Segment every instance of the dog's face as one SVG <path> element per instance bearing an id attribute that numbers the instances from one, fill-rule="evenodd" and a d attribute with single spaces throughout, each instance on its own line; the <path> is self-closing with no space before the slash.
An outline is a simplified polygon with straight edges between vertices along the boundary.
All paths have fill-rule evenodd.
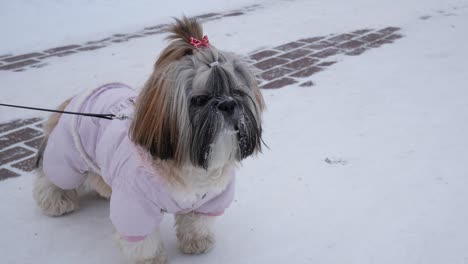
<path id="1" fill-rule="evenodd" d="M 193 165 L 205 168 L 218 167 L 243 159 L 261 150 L 262 136 L 261 116 L 264 106 L 263 99 L 259 90 L 256 79 L 252 71 L 242 59 L 230 53 L 219 51 L 212 46 L 196 49 L 179 40 L 172 43 L 165 49 L 156 63 L 154 72 L 143 90 L 137 103 L 137 109 L 132 128 L 131 135 L 134 141 L 145 148 L 156 158 L 174 160 L 178 164 L 185 164 L 189 162 Z M 192 22 L 188 20 L 178 22 L 183 24 Z M 176 27 L 173 31 L 176 35 L 180 29 Z"/>
<path id="2" fill-rule="evenodd" d="M 190 124 L 186 124 L 191 130 L 190 156 L 192 163 L 206 168 L 210 165 L 221 164 L 225 161 L 235 160 L 239 161 L 249 156 L 261 148 L 261 117 L 262 103 L 256 93 L 256 80 L 248 66 L 234 55 L 218 52 L 217 57 L 212 50 L 205 49 L 183 59 L 180 64 L 183 69 L 188 69 L 194 73 L 182 74 L 182 76 L 193 75 L 190 85 L 186 87 L 186 92 Z M 214 62 L 209 58 L 216 57 Z"/>

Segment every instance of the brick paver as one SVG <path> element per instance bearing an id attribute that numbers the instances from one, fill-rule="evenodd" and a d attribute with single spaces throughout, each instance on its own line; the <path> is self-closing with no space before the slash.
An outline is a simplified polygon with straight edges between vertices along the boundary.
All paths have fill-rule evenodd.
<path id="1" fill-rule="evenodd" d="M 301 58 L 308 54 L 312 53 L 312 51 L 307 49 L 297 49 L 293 50 L 284 54 L 277 56 L 280 58 L 290 59 L 291 60 Z"/>
<path id="2" fill-rule="evenodd" d="M 21 61 L 27 59 L 38 57 L 45 54 L 36 52 L 35 53 L 31 53 L 20 55 L 8 57 L 8 56 L 1 59 L 3 61 L 8 63 L 13 62 Z"/>
<path id="3" fill-rule="evenodd" d="M 280 52 L 272 50 L 266 50 L 264 51 L 258 52 L 251 55 L 250 54 L 250 58 L 259 61 L 257 60 L 261 60 L 265 58 L 270 57 Z"/>
<path id="4" fill-rule="evenodd" d="M 310 38 L 300 39 L 299 42 L 309 43 L 309 44 L 317 42 L 325 38 L 326 37 L 321 36 L 319 37 L 314 37 Z"/>
<path id="5" fill-rule="evenodd" d="M 287 64 L 283 65 L 283 67 L 288 68 L 290 68 L 294 70 L 298 70 L 306 68 L 311 66 L 319 62 L 319 59 L 315 58 L 306 57 L 302 58 L 301 59 L 295 60 Z"/>
<path id="6" fill-rule="evenodd" d="M 17 128 L 23 127 L 34 123 L 40 122 L 43 119 L 39 118 L 31 118 L 29 119 L 19 119 L 11 121 L 7 123 L 0 124 L 0 134 L 1 134 L 7 131 L 11 131 Z"/>
<path id="7" fill-rule="evenodd" d="M 37 149 L 39 149 L 39 148 L 42 143 L 43 139 L 42 135 L 41 137 L 36 138 L 32 140 L 24 142 L 24 144 L 30 147 Z"/>
<path id="8" fill-rule="evenodd" d="M 44 51 L 47 53 L 56 53 L 61 52 L 67 50 L 73 49 L 81 47 L 80 45 L 66 45 L 68 46 L 64 46 L 53 48 L 52 48 Z"/>
<path id="9" fill-rule="evenodd" d="M 310 87 L 314 85 L 315 84 L 311 81 L 306 81 L 308 82 L 305 82 L 299 85 L 299 86 L 304 87 Z"/>
<path id="10" fill-rule="evenodd" d="M 26 140 L 27 139 L 29 139 L 40 136 L 42 134 L 39 130 L 27 127 L 17 131 L 0 136 L 0 150 L 4 149 L 9 146 Z"/>
<path id="11" fill-rule="evenodd" d="M 262 86 L 262 88 L 267 89 L 275 89 L 279 88 L 292 84 L 297 83 L 297 80 L 291 78 L 285 77 L 284 78 L 278 79 L 274 81 L 267 83 Z"/>
<path id="12" fill-rule="evenodd" d="M 271 70 L 265 72 L 260 75 L 261 78 L 265 80 L 272 80 L 285 75 L 292 72 L 294 70 L 290 69 L 281 67 L 278 67 Z"/>
<path id="13" fill-rule="evenodd" d="M 0 70 L 21 70 L 25 69 L 23 67 L 32 65 L 37 64 L 41 61 L 38 60 L 30 59 L 26 60 L 25 60 L 0 66 Z"/>
<path id="14" fill-rule="evenodd" d="M 274 49 L 282 51 L 287 51 L 300 47 L 305 46 L 305 43 L 299 42 L 292 42 L 285 44 L 274 48 Z"/>
<path id="15" fill-rule="evenodd" d="M 35 169 L 36 157 L 30 157 L 20 162 L 12 164 L 11 166 L 20 170 L 24 171 L 29 172 Z"/>
<path id="16" fill-rule="evenodd" d="M 318 72 L 323 70 L 323 68 L 314 66 L 310 67 L 295 73 L 290 76 L 295 77 L 302 77 L 300 78 L 308 77 Z"/>
<path id="17" fill-rule="evenodd" d="M 289 61 L 287 59 L 274 57 L 275 58 L 269 58 L 260 62 L 254 64 L 253 66 L 259 69 L 263 70 L 267 70 L 279 65 L 280 65 L 285 63 Z"/>
<path id="18" fill-rule="evenodd" d="M 325 48 L 329 47 L 333 44 L 331 42 L 325 41 L 319 41 L 321 42 L 316 42 L 310 45 L 305 46 L 304 48 L 315 50 L 321 50 Z"/>
<path id="19" fill-rule="evenodd" d="M 0 153 L 0 166 L 5 165 L 13 161 L 16 161 L 32 155 L 35 152 L 25 148 L 17 146 L 17 147 L 10 148 L 1 152 Z"/>
<path id="20" fill-rule="evenodd" d="M 20 175 L 14 172 L 13 172 L 10 170 L 4 168 L 0 168 L 0 181 L 8 178 L 20 176 Z"/>
<path id="21" fill-rule="evenodd" d="M 281 45 L 258 50 L 246 56 L 246 61 L 258 69 L 258 79 L 262 89 L 276 89 L 286 87 L 294 83 L 305 88 L 314 86 L 311 76 L 324 70 L 347 56 L 355 56 L 360 55 L 368 50 L 392 43 L 403 36 L 397 32 L 401 29 L 394 27 L 388 27 L 380 29 L 360 29 L 350 32 L 327 36 L 307 37 Z M 42 141 L 42 118 L 31 118 L 30 119 L 16 120 L 6 123 L 0 124 L 0 180 L 18 176 L 22 172 L 28 172 L 33 170 L 35 160 L 34 156 Z M 146 28 L 137 34 L 116 34 L 111 37 L 96 41 L 90 41 L 81 45 L 70 45 L 49 49 L 42 52 L 31 53 L 17 56 L 9 55 L 0 56 L 0 70 L 5 69 L 19 71 L 27 69 L 23 66 L 29 63 L 35 64 L 27 67 L 34 67 L 45 63 L 40 60 L 52 56 L 66 56 L 73 53 L 89 51 L 105 47 L 114 42 L 128 41 L 134 38 L 163 33 L 167 25 L 159 25 Z M 252 9 L 246 9 L 224 13 L 211 13 L 199 17 L 208 20 L 218 19 L 222 17 L 239 16 Z M 24 65 L 15 68 L 19 64 Z"/>

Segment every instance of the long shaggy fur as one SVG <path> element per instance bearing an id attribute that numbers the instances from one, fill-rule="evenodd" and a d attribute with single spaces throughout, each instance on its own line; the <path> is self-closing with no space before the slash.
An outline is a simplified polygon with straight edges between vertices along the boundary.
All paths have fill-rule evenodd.
<path id="1" fill-rule="evenodd" d="M 139 146 L 141 156 L 151 168 L 158 169 L 168 182 L 168 189 L 174 199 L 179 202 L 195 202 L 199 194 L 210 192 L 219 193 L 226 188 L 230 180 L 229 171 L 243 159 L 262 150 L 262 123 L 261 116 L 264 109 L 264 102 L 254 74 L 244 61 L 234 54 L 218 50 L 213 46 L 197 48 L 190 45 L 190 38 L 203 39 L 202 27 L 193 19 L 183 17 L 170 27 L 169 44 L 162 52 L 154 65 L 153 72 L 145 84 L 136 102 L 134 117 L 129 132 L 130 139 Z M 45 140 L 38 157 L 38 177 L 35 183 L 33 194 L 37 203 L 47 214 L 55 216 L 71 212 L 78 207 L 77 190 L 62 190 L 46 178 L 42 169 L 42 157 L 49 135 L 58 122 L 61 114 L 52 114 L 45 127 Z M 176 228 L 180 247 L 183 252 L 191 254 L 199 254 L 211 249 L 215 240 L 211 228 L 212 217 L 189 213 L 176 215 Z M 158 232 L 156 232 L 139 242 L 130 243 L 118 236 L 118 242 L 125 256 L 135 263 L 165 263 L 166 259 Z M 91 188 L 107 199 L 112 195 L 112 191 L 99 174 L 90 173 L 84 184 L 86 188 Z M 58 109 L 63 110 L 71 100 L 67 100 Z"/>

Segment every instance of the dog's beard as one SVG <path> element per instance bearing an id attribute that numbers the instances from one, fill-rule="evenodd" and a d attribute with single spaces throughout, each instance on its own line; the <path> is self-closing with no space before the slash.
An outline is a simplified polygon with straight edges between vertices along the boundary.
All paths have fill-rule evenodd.
<path id="1" fill-rule="evenodd" d="M 240 107 L 232 116 L 226 116 L 217 109 L 214 103 L 194 112 L 191 118 L 193 137 L 191 148 L 191 155 L 192 163 L 206 169 L 209 167 L 220 167 L 228 163 L 235 161 L 239 161 L 249 156 L 253 153 L 260 143 L 261 132 L 254 115 L 247 104 L 243 104 L 236 100 Z"/>
<path id="2" fill-rule="evenodd" d="M 211 144 L 208 157 L 208 163 L 209 167 L 214 168 L 220 168 L 226 164 L 239 159 L 238 141 L 237 140 L 236 131 L 223 129 L 217 136 L 213 144 Z"/>
<path id="3" fill-rule="evenodd" d="M 236 132 L 233 125 L 219 112 L 214 105 L 205 106 L 203 109 L 198 110 L 199 113 L 195 113 L 192 118 L 192 125 L 193 137 L 191 149 L 191 158 L 193 163 L 206 169 L 209 167 L 218 167 L 231 161 L 239 159 Z"/>

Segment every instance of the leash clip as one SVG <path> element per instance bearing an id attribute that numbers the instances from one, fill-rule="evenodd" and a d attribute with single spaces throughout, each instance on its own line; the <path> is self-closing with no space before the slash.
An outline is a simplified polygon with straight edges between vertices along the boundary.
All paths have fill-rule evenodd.
<path id="1" fill-rule="evenodd" d="M 130 119 L 133 117 L 125 114 L 116 114 L 118 115 L 114 115 L 113 118 L 114 119 L 121 120 L 125 120 Z"/>

